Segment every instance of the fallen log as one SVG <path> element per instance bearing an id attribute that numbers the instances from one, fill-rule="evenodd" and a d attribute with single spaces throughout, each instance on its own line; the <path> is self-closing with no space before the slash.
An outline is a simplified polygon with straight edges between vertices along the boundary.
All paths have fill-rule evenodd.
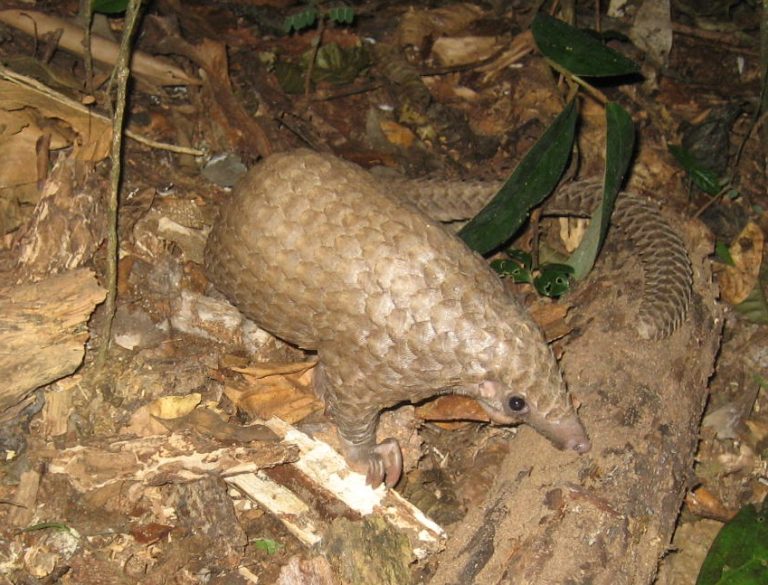
<path id="1" fill-rule="evenodd" d="M 574 582 L 598 585 L 650 584 L 670 542 L 683 498 L 693 479 L 692 468 L 701 417 L 721 335 L 722 320 L 706 259 L 710 245 L 695 235 L 687 240 L 699 240 L 691 255 L 695 292 L 688 321 L 672 337 L 656 342 L 640 340 L 631 329 L 627 309 L 638 286 L 619 286 L 603 273 L 589 285 L 579 313 L 588 317 L 577 336 L 568 342 L 561 364 L 572 394 L 581 402 L 580 414 L 593 440 L 592 452 L 580 457 L 565 453 L 553 455 L 545 439 L 522 427 L 483 504 L 472 509 L 462 523 L 451 530 L 446 550 L 441 554 L 430 585 L 469 583 L 559 584 Z"/>

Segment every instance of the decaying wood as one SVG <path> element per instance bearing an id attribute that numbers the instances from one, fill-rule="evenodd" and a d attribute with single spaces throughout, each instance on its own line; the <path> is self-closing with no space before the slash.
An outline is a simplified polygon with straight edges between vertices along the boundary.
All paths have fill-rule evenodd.
<path id="1" fill-rule="evenodd" d="M 287 462 L 294 458 L 294 448 L 275 442 L 252 442 L 246 445 L 223 446 L 218 441 L 176 433 L 168 435 L 155 435 L 147 437 L 114 441 L 108 447 L 80 445 L 52 453 L 48 472 L 66 474 L 74 487 L 82 493 L 122 481 L 141 481 L 149 484 L 193 482 L 209 476 L 245 473 Z"/>
<path id="2" fill-rule="evenodd" d="M 285 564 L 281 570 L 277 585 L 339 585 L 338 579 L 334 576 L 330 565 L 327 559 L 322 556 L 318 555 L 309 558 L 294 556 Z M 258 578 L 252 580 L 256 582 Z"/>
<path id="3" fill-rule="evenodd" d="M 62 159 L 57 163 L 43 187 L 43 192 L 31 218 L 15 237 L 13 253 L 17 265 L 16 276 L 21 280 L 40 280 L 50 275 L 77 268 L 89 262 L 105 237 L 106 218 L 101 193 L 104 188 L 98 175 L 89 175 L 87 186 L 81 186 L 75 177 L 78 164 L 72 159 Z"/>
<path id="4" fill-rule="evenodd" d="M 422 558 L 442 547 L 444 540 L 443 530 L 395 492 L 381 486 L 375 490 L 366 485 L 364 476 L 350 471 L 343 457 L 321 442 L 312 439 L 281 420 L 273 418 L 264 425 L 284 442 L 258 441 L 222 447 L 219 441 L 181 433 L 115 441 L 107 447 L 80 445 L 51 453 L 48 473 L 65 474 L 75 489 L 83 493 L 127 481 L 137 481 L 152 485 L 168 483 L 197 483 L 204 479 L 217 475 L 279 519 L 289 531 L 308 547 L 319 545 L 320 550 L 336 546 L 345 532 L 362 530 L 370 539 L 380 539 L 406 546 L 404 555 L 396 555 L 406 567 L 415 558 Z M 306 499 L 308 491 L 318 493 L 317 501 L 305 501 L 287 486 L 299 476 L 274 471 L 288 467 L 298 473 L 306 488 L 301 496 Z M 333 519 L 364 516 L 366 520 L 355 527 L 337 525 Z M 366 556 L 370 551 L 362 546 L 360 554 Z M 272 467 L 272 474 L 264 472 Z"/>
<path id="5" fill-rule="evenodd" d="M 599 585 L 651 584 L 660 559 L 666 553 L 684 494 L 691 488 L 693 459 L 698 439 L 698 429 L 721 333 L 722 321 L 705 258 L 710 246 L 700 242 L 692 256 L 696 291 L 689 321 L 669 339 L 653 342 L 638 340 L 614 309 L 631 293 L 604 288 L 581 310 L 598 316 L 582 328 L 582 335 L 566 346 L 562 366 L 573 395 L 582 403 L 580 414 L 593 440 L 593 449 L 588 455 L 551 454 L 545 440 L 526 428 L 521 429 L 483 505 L 475 508 L 451 534 L 431 584 L 478 583 L 550 584 L 575 582 Z M 595 360 L 610 366 L 596 368 Z"/>
<path id="6" fill-rule="evenodd" d="M 296 445 L 299 451 L 299 458 L 290 464 L 312 483 L 313 489 L 322 491 L 352 512 L 364 516 L 380 517 L 410 540 L 413 556 L 423 557 L 442 548 L 444 533 L 442 528 L 433 522 L 420 511 L 394 491 L 386 489 L 382 486 L 375 490 L 365 484 L 365 476 L 350 471 L 343 457 L 324 443 L 313 439 L 279 419 L 273 418 L 265 423 L 268 428 L 288 443 Z M 324 524 L 320 519 L 316 510 L 264 474 L 244 475 L 231 474 L 226 480 L 281 520 L 288 530 L 308 546 L 315 545 L 323 539 Z"/>
<path id="7" fill-rule="evenodd" d="M 187 558 L 187 566 L 190 562 L 196 566 L 188 567 L 193 573 L 211 567 L 236 568 L 242 559 L 242 550 L 247 545 L 248 539 L 236 516 L 232 503 L 220 479 L 209 477 L 196 482 L 177 486 L 172 492 L 172 496 L 168 503 L 177 510 L 183 510 L 184 514 L 179 514 L 177 527 L 184 532 L 184 540 L 178 543 L 182 549 L 181 558 Z M 191 541 L 199 551 L 197 554 L 189 554 Z M 173 580 L 172 575 L 168 575 L 169 581 Z"/>
<path id="8" fill-rule="evenodd" d="M 35 389 L 72 373 L 81 364 L 88 336 L 87 321 L 96 305 L 104 299 L 105 291 L 98 284 L 91 270 L 81 269 L 51 277 L 38 283 L 0 289 L 0 376 L 5 382 L 0 388 L 0 417 L 8 418 L 10 409 L 24 402 Z"/>

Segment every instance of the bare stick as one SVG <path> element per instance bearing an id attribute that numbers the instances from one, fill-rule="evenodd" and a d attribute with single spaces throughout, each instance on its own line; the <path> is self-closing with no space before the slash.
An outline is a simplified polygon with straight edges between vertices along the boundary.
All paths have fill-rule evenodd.
<path id="1" fill-rule="evenodd" d="M 111 153 L 112 166 L 111 171 L 111 187 L 108 202 L 108 211 L 109 225 L 107 243 L 107 296 L 105 306 L 107 314 L 103 334 L 103 340 L 96 362 L 97 372 L 101 371 L 105 363 L 111 342 L 111 336 L 116 304 L 118 251 L 118 208 L 121 173 L 121 159 L 124 118 L 130 69 L 131 44 L 142 5 L 142 0 L 129 0 L 126 16 L 126 22 L 116 67 L 117 93 L 112 127 L 113 131 Z"/>

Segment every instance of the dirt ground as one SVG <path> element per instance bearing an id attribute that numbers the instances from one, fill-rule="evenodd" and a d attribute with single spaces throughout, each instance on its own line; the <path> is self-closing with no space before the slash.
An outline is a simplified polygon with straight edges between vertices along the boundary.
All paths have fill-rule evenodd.
<path id="1" fill-rule="evenodd" d="M 690 585 L 719 527 L 745 504 L 762 502 L 768 491 L 767 305 L 762 257 L 766 227 L 768 138 L 760 113 L 760 11 L 749 2 L 707 3 L 650 1 L 602 6 L 599 18 L 591 1 L 572 5 L 578 27 L 611 31 L 606 44 L 641 65 L 640 74 L 582 85 L 554 70 L 529 33 L 538 2 L 417 3 L 355 2 L 352 23 L 320 4 L 320 26 L 301 24 L 308 5 L 291 0 L 211 2 L 161 0 L 143 7 L 129 96 L 118 222 L 117 303 L 107 352 L 108 195 L 110 188 L 110 47 L 117 47 L 125 22 L 121 14 L 95 17 L 94 33 L 108 39 L 94 48 L 92 81 L 84 64 L 77 1 L 0 6 L 0 369 L 9 383 L 0 396 L 0 580 L 10 583 L 335 583 L 613 583 Z M 560 452 L 529 428 L 496 427 L 469 398 L 449 397 L 385 412 L 378 433 L 401 442 L 407 473 L 391 495 L 380 487 L 372 511 L 332 481 L 308 472 L 301 440 L 284 434 L 283 420 L 315 439 L 338 446 L 333 428 L 312 391 L 314 356 L 276 339 L 243 317 L 208 281 L 201 263 L 207 232 L 240 175 L 267 154 L 304 147 L 331 152 L 374 171 L 464 180 L 506 178 L 578 90 L 578 141 L 566 176 L 601 177 L 605 156 L 605 102 L 617 102 L 632 115 L 638 139 L 625 188 L 654 200 L 689 252 L 694 290 L 684 323 L 665 340 L 639 339 L 635 327 L 645 279 L 636 249 L 621 231 L 611 229 L 593 271 L 560 299 L 543 298 L 529 284 L 507 284 L 539 323 L 555 352 L 594 447 L 586 456 Z M 526 250 L 567 249 L 584 229 L 584 220 L 539 218 L 535 213 L 514 242 Z M 728 184 L 716 196 L 693 184 L 667 147 L 681 143 Z M 309 72 L 302 56 L 318 57 Z M 721 261 L 728 248 L 735 266 Z"/>

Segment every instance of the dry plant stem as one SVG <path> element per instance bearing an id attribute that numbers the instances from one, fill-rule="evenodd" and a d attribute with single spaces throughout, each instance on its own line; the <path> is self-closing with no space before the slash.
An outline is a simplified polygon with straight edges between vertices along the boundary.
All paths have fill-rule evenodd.
<path id="1" fill-rule="evenodd" d="M 84 48 L 84 63 L 86 72 L 85 89 L 88 95 L 93 95 L 93 59 L 91 49 L 91 31 L 93 16 L 92 0 L 81 0 L 80 5 L 80 12 L 82 16 L 84 28 L 84 36 L 83 40 Z"/>
<path id="2" fill-rule="evenodd" d="M 362 86 L 358 86 L 346 89 L 337 93 L 316 96 L 311 98 L 311 102 L 320 102 L 333 100 L 376 90 L 382 87 L 382 83 L 375 82 L 373 83 L 368 83 Z"/>
<path id="3" fill-rule="evenodd" d="M 318 33 L 316 38 L 313 42 L 313 48 L 311 57 L 308 66 L 305 79 L 305 92 L 304 97 L 308 102 L 311 88 L 311 79 L 314 71 L 316 59 L 321 45 L 325 27 L 325 16 L 319 16 Z"/>
<path id="4" fill-rule="evenodd" d="M 567 79 L 571 80 L 576 84 L 584 88 L 588 95 L 589 95 L 603 105 L 606 105 L 609 101 L 606 95 L 580 77 L 572 74 L 551 60 L 547 59 L 548 64 L 564 77 Z"/>
<path id="5" fill-rule="evenodd" d="M 737 168 L 740 162 L 745 146 L 756 131 L 761 131 L 761 135 L 766 134 L 765 125 L 768 115 L 768 110 L 764 104 L 761 109 L 756 112 L 757 118 L 751 125 L 740 144 L 733 162 L 733 168 Z M 764 80 L 761 92 L 761 100 L 768 102 L 768 84 Z M 768 138 L 762 142 L 766 145 L 766 159 L 768 159 Z"/>
<path id="6" fill-rule="evenodd" d="M 673 33 L 677 34 L 697 38 L 717 43 L 725 50 L 735 50 L 749 54 L 756 54 L 754 51 L 750 50 L 747 44 L 749 41 L 736 36 L 731 32 L 725 32 L 706 30 L 674 22 L 673 21 L 672 26 Z"/>
<path id="7" fill-rule="evenodd" d="M 597 32 L 601 32 L 601 19 L 600 4 L 600 0 L 595 0 L 595 29 Z"/>
<path id="8" fill-rule="evenodd" d="M 701 214 L 705 211 L 715 203 L 717 202 L 721 202 L 725 194 L 729 190 L 730 186 L 725 186 L 720 192 L 715 195 L 710 197 L 707 202 L 700 206 L 698 210 L 692 215 L 693 219 L 699 218 Z"/>
<path id="9" fill-rule="evenodd" d="M 129 0 L 126 16 L 126 24 L 123 34 L 119 56 L 116 66 L 117 93 L 113 121 L 112 149 L 111 187 L 108 202 L 108 212 L 109 224 L 107 243 L 107 295 L 105 307 L 107 313 L 103 334 L 103 341 L 97 357 L 97 373 L 101 371 L 105 363 L 111 342 L 112 325 L 115 312 L 117 289 L 118 239 L 117 223 L 118 219 L 118 207 L 121 171 L 121 160 L 124 119 L 130 70 L 131 45 L 143 0 Z"/>
<path id="10" fill-rule="evenodd" d="M 768 112 L 768 0 L 763 0 L 762 5 L 762 12 L 760 30 L 761 48 L 761 74 L 762 72 L 761 86 L 760 105 L 758 111 L 763 115 Z M 760 130 L 760 136 L 763 147 L 764 163 L 768 160 L 768 126 L 764 124 Z"/>

